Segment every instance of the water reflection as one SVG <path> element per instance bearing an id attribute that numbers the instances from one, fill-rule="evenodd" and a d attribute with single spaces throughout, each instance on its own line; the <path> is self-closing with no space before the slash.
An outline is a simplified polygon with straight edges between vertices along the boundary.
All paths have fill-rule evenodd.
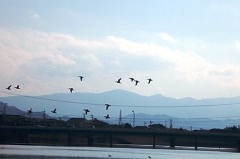
<path id="1" fill-rule="evenodd" d="M 181 158 L 188 159 L 214 159 L 218 158 L 225 159 L 239 159 L 239 153 L 227 152 L 211 151 L 207 151 L 181 150 L 157 149 L 150 149 L 128 148 L 111 148 L 89 147 L 67 147 L 61 146 L 63 147 L 53 146 L 37 146 L 15 145 L 0 145 L 0 158 L 7 159 L 70 159 L 68 158 L 81 159 L 104 159 L 108 158 L 115 159 L 148 159 L 150 155 L 151 159 L 164 159 L 168 158 L 173 159 L 183 159 Z"/>

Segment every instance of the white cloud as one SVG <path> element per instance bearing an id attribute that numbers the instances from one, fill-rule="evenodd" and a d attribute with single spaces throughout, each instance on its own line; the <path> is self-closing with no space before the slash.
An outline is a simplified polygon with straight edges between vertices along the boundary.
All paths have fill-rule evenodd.
<path id="1" fill-rule="evenodd" d="M 232 65 L 222 66 L 216 65 L 208 61 L 194 52 L 190 50 L 184 51 L 173 49 L 150 43 L 140 43 L 131 41 L 121 38 L 110 36 L 112 37 L 108 37 L 115 49 L 118 49 L 124 53 L 133 54 L 137 56 L 149 56 L 155 60 L 164 61 L 168 63 L 172 67 L 172 71 L 175 70 L 175 74 L 180 76 L 184 76 L 187 80 L 192 81 L 206 80 L 207 81 L 213 81 L 221 85 L 226 85 L 226 80 L 228 85 L 234 87 L 240 87 L 240 84 L 235 82 L 236 80 L 240 79 L 240 65 Z M 230 74 L 226 74 L 226 72 L 231 72 Z"/>
<path id="2" fill-rule="evenodd" d="M 37 13 L 33 11 L 29 11 L 30 17 L 33 19 L 37 19 L 35 20 L 40 19 L 40 15 Z"/>
<path id="3" fill-rule="evenodd" d="M 235 41 L 235 47 L 238 49 L 240 49 L 240 41 Z"/>
<path id="4" fill-rule="evenodd" d="M 40 15 L 36 13 L 31 16 L 35 19 L 39 19 L 40 17 Z"/>
<path id="5" fill-rule="evenodd" d="M 215 4 L 211 6 L 210 5 L 210 9 L 218 13 L 226 14 L 224 15 L 230 14 L 238 16 L 240 16 L 240 13 L 238 8 L 237 7 L 224 4 L 224 5 Z"/>
<path id="6" fill-rule="evenodd" d="M 176 40 L 174 37 L 169 34 L 163 32 L 156 35 L 160 36 L 158 37 L 164 41 L 169 42 L 175 42 Z"/>
<path id="7" fill-rule="evenodd" d="M 155 85 L 155 88 L 134 87 L 138 93 L 145 93 L 152 94 L 158 91 L 169 92 L 170 88 L 174 93 L 174 88 L 172 88 L 179 80 L 184 81 L 183 89 L 178 90 L 185 91 L 184 87 L 188 87 L 188 82 L 197 84 L 201 81 L 206 81 L 203 83 L 215 83 L 221 87 L 231 87 L 240 88 L 240 66 L 228 64 L 223 66 L 214 64 L 199 55 L 190 49 L 180 49 L 163 46 L 157 43 L 138 42 L 119 37 L 112 36 L 108 36 L 104 39 L 96 40 L 85 40 L 68 35 L 63 34 L 39 32 L 31 30 L 19 31 L 12 31 L 4 29 L 0 29 L 0 49 L 2 52 L 0 55 L 0 71 L 2 74 L 1 80 L 3 84 L 8 85 L 10 78 L 17 83 L 20 77 L 27 83 L 31 83 L 26 91 L 34 91 L 31 87 L 36 83 L 41 83 L 45 78 L 49 83 L 47 84 L 54 93 L 63 90 L 58 88 L 56 80 L 63 81 L 69 80 L 72 85 L 77 86 L 69 76 L 78 76 L 78 73 L 86 73 L 93 78 L 97 78 L 99 83 L 92 79 L 88 79 L 94 83 L 86 85 L 83 89 L 94 91 L 103 89 L 108 90 L 113 89 L 114 82 L 111 84 L 104 83 L 107 77 L 112 80 L 115 77 L 122 75 L 127 78 L 128 74 L 144 80 L 150 76 L 156 78 L 153 80 L 165 84 Z M 146 69 L 142 69 L 140 65 L 150 65 Z M 132 85 L 126 85 L 125 89 L 132 89 Z M 158 63 L 164 63 L 164 68 Z M 33 88 L 39 93 L 39 88 Z M 238 41 L 235 46 L 239 46 Z M 42 74 L 38 75 L 39 71 Z M 152 65 L 149 63 L 156 63 Z"/>
<path id="8" fill-rule="evenodd" d="M 54 54 L 56 55 L 52 55 L 45 57 L 47 58 L 51 60 L 51 61 L 54 65 L 58 65 L 71 66 L 76 64 L 77 63 L 73 60 L 69 58 L 62 56 L 64 55 L 58 54 Z"/>
<path id="9" fill-rule="evenodd" d="M 33 82 L 37 85 L 43 81 L 41 80 L 49 81 L 49 89 L 51 89 L 50 87 L 55 85 L 54 79 L 62 77 L 74 72 L 73 71 L 78 67 L 83 67 L 79 70 L 84 70 L 86 67 L 88 71 L 94 71 L 94 69 L 100 69 L 101 63 L 94 54 L 88 52 L 100 47 L 101 44 L 97 42 L 77 39 L 73 37 L 66 35 L 53 33 L 49 33 L 39 32 L 31 30 L 17 31 L 12 31 L 4 29 L 0 29 L 0 34 L 2 35 L 0 38 L 0 49 L 2 52 L 0 55 L 0 71 L 2 75 L 2 84 L 8 85 L 10 81 L 13 82 L 19 83 L 19 81 L 25 81 L 25 83 L 29 83 L 27 88 L 24 89 L 27 90 L 34 91 L 30 86 L 35 84 L 29 84 Z M 40 88 L 36 88 L 35 92 L 39 92 Z"/>

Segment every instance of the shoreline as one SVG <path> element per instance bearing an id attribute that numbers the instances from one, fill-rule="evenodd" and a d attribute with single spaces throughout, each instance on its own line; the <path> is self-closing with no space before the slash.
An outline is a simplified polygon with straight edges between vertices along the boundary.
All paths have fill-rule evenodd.
<path id="1" fill-rule="evenodd" d="M 223 154 L 226 156 L 238 156 L 238 155 L 234 149 L 230 149 L 226 148 L 222 149 L 212 148 L 204 148 L 200 147 L 198 151 L 191 147 L 182 147 L 178 146 L 174 148 L 171 148 L 167 146 L 162 146 L 158 145 L 155 149 L 151 149 L 149 145 L 128 145 L 128 147 L 123 145 L 117 145 L 113 148 L 107 147 L 92 147 L 62 146 L 54 146 L 20 145 L 0 145 L 0 158 L 3 159 L 68 159 L 105 159 L 109 158 L 114 159 L 143 159 L 149 158 L 153 158 L 164 159 L 160 156 L 175 156 L 174 159 L 179 159 L 183 156 L 193 156 L 191 158 L 195 158 L 200 155 L 204 154 L 206 156 L 222 156 Z M 177 155 L 182 154 L 179 156 Z"/>
<path id="2" fill-rule="evenodd" d="M 152 145 L 144 145 L 130 144 L 132 145 L 126 144 L 117 144 L 112 147 L 117 148 L 132 148 L 153 149 L 157 149 L 162 150 L 160 149 L 173 150 L 185 150 L 199 151 L 211 151 L 228 152 L 234 152 L 238 153 L 237 149 L 231 148 L 226 148 L 220 147 L 222 148 L 206 147 L 198 147 L 198 149 L 196 150 L 195 149 L 194 147 L 182 146 L 178 146 L 172 147 L 164 145 L 156 145 L 155 148 L 152 148 Z"/>
<path id="3" fill-rule="evenodd" d="M 193 147 L 187 146 L 178 146 L 172 147 L 165 145 L 156 145 L 154 149 L 152 145 L 128 144 L 113 144 L 113 146 L 111 147 L 105 145 L 87 146 L 82 146 L 74 145 L 70 146 L 62 145 L 51 145 L 33 144 L 27 144 L 29 145 L 23 144 L 0 144 L 0 146 L 2 145 L 9 146 L 7 145 L 15 146 L 13 145 L 20 146 L 38 146 L 45 147 L 43 146 L 50 147 L 67 147 L 71 148 L 75 147 L 80 148 L 85 148 L 89 147 L 94 148 L 129 148 L 136 149 L 134 148 L 141 149 L 150 149 L 155 150 L 153 149 L 159 150 L 163 149 L 164 150 L 182 150 L 199 151 L 213 151 L 224 152 L 239 153 L 237 149 L 235 148 L 214 147 L 198 147 L 197 150 Z"/>

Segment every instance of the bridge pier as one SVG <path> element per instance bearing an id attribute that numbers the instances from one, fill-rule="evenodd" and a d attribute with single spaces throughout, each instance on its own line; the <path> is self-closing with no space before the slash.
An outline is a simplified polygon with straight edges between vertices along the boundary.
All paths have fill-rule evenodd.
<path id="1" fill-rule="evenodd" d="M 240 151 L 240 140 L 238 140 L 238 144 L 237 147 L 238 145 L 237 149 L 239 153 Z"/>
<path id="2" fill-rule="evenodd" d="M 91 135 L 92 136 L 88 136 L 88 146 L 93 146 L 94 137 Z"/>
<path id="3" fill-rule="evenodd" d="M 153 149 L 155 149 L 156 145 L 156 135 L 153 135 Z"/>
<path id="4" fill-rule="evenodd" d="M 111 132 L 110 137 L 110 145 L 108 146 L 112 147 L 113 145 L 113 134 Z"/>
<path id="5" fill-rule="evenodd" d="M 29 143 L 29 134 L 27 134 L 29 133 L 25 134 L 25 144 L 28 145 Z"/>
<path id="6" fill-rule="evenodd" d="M 199 138 L 195 137 L 195 150 L 199 149 L 198 148 L 198 139 Z"/>
<path id="7" fill-rule="evenodd" d="M 176 138 L 174 137 L 170 137 L 169 139 L 170 143 L 170 147 L 173 148 L 175 148 L 176 142 Z"/>
<path id="8" fill-rule="evenodd" d="M 69 129 L 68 134 L 68 141 L 67 145 L 70 146 L 71 146 L 71 131 Z"/>

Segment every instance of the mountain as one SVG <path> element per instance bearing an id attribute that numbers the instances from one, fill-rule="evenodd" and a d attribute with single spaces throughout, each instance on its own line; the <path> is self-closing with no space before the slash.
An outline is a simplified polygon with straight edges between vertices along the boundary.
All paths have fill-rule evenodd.
<path id="1" fill-rule="evenodd" d="M 7 103 L 0 102 L 0 114 L 3 114 L 4 112 L 4 108 L 5 110 L 5 114 L 10 115 L 22 115 L 28 117 L 27 112 L 28 111 L 23 111 L 19 109 L 14 106 L 8 106 Z M 43 112 L 33 112 L 31 115 L 32 118 L 43 118 Z M 46 115 L 46 118 L 50 118 L 50 116 Z"/>
<path id="2" fill-rule="evenodd" d="M 91 112 L 85 117 L 90 118 L 92 114 L 94 118 L 104 119 L 105 114 L 110 114 L 111 118 L 112 117 L 118 118 L 120 110 L 122 111 L 122 115 L 132 114 L 133 109 L 136 114 L 143 113 L 152 115 L 159 114 L 166 114 L 173 117 L 184 118 L 211 118 L 224 119 L 224 117 L 228 117 L 233 116 L 239 117 L 240 97 L 229 98 L 225 98 L 207 99 L 198 100 L 191 98 L 173 99 L 175 98 L 165 97 L 159 94 L 151 96 L 144 96 L 131 92 L 123 90 L 114 90 L 101 93 L 61 93 L 39 96 L 19 96 L 1 97 L 0 101 L 8 103 L 8 105 L 15 106 L 21 110 L 26 111 L 31 108 L 35 112 L 41 112 L 45 110 L 47 114 L 48 114 L 54 117 L 62 116 L 77 117 L 83 117 L 84 109 L 89 109 Z M 105 108 L 105 103 L 112 104 L 107 111 Z M 51 111 L 56 108 L 58 113 L 52 115 Z"/>
<path id="3" fill-rule="evenodd" d="M 3 114 L 4 110 L 4 106 L 5 108 L 5 113 L 11 115 L 19 115 L 24 114 L 26 113 L 21 110 L 13 106 L 8 106 L 7 103 L 0 102 L 0 113 Z"/>
<path id="4" fill-rule="evenodd" d="M 135 114 L 135 126 L 148 126 L 152 124 L 161 124 L 169 128 L 170 126 L 171 121 L 172 123 L 172 127 L 175 128 L 181 128 L 190 130 L 194 130 L 205 129 L 207 130 L 215 128 L 223 129 L 224 128 L 234 126 L 238 126 L 240 122 L 240 119 L 227 119 L 221 120 L 217 119 L 205 118 L 179 118 L 163 114 L 153 115 L 141 113 L 137 113 L 139 114 Z M 134 118 L 133 114 L 130 114 L 123 117 L 122 118 L 122 123 L 129 123 L 133 126 L 133 118 Z M 108 121 L 112 124 L 118 124 L 119 120 L 111 119 L 113 120 Z"/>

